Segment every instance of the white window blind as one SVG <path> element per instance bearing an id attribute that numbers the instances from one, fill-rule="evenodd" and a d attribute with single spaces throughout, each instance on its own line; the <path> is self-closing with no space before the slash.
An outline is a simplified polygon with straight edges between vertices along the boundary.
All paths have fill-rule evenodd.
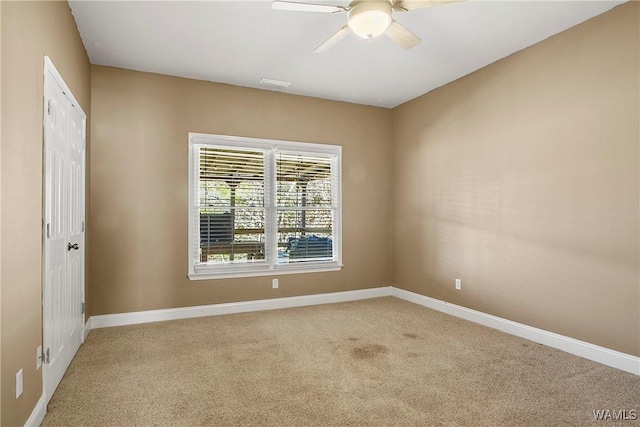
<path id="1" fill-rule="evenodd" d="M 337 146 L 198 134 L 189 134 L 190 160 L 189 253 L 189 276 L 194 279 L 231 277 L 340 269 L 341 265 L 341 190 L 340 185 L 341 149 Z"/>
<path id="2" fill-rule="evenodd" d="M 337 199 L 337 182 L 332 177 L 333 163 L 337 160 L 330 156 L 278 151 L 276 156 L 278 248 L 286 247 L 286 251 L 280 251 L 279 264 L 290 263 L 299 263 L 333 259 L 334 221 L 336 206 L 333 201 Z"/>
<path id="3" fill-rule="evenodd" d="M 227 263 L 240 263 L 265 261 L 265 218 L 264 153 L 259 151 L 234 149 L 212 146 L 200 145 L 197 152 L 199 159 L 198 187 L 199 253 L 200 262 Z"/>

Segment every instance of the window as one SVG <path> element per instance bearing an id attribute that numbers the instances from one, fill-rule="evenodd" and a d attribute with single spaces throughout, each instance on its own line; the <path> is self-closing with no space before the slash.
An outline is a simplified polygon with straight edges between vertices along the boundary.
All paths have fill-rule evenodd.
<path id="1" fill-rule="evenodd" d="M 339 270 L 341 266 L 341 147 L 337 146 L 189 133 L 189 278 L 204 279 Z"/>

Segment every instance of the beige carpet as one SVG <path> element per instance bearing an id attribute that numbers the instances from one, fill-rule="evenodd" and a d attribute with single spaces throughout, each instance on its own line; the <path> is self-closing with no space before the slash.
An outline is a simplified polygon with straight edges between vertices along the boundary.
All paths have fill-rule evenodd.
<path id="1" fill-rule="evenodd" d="M 603 425 L 611 422 L 595 421 L 593 410 L 640 410 L 640 377 L 608 367 L 391 297 L 363 301 L 93 330 L 72 363 L 50 403 L 43 426 L 132 426 L 136 425 L 233 426 L 256 425 L 281 426 L 337 425 L 341 426 L 390 425 L 439 426 L 446 425 L 489 426 L 509 426 Z M 637 421 L 625 421 L 623 425 L 636 425 Z"/>

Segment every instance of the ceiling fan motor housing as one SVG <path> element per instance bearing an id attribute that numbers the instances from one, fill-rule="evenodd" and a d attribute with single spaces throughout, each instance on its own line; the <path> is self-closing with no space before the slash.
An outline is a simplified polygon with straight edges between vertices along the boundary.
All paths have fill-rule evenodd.
<path id="1" fill-rule="evenodd" d="M 363 38 L 368 39 L 372 39 L 384 33 L 392 21 L 392 6 L 390 2 L 386 1 L 363 1 L 356 4 L 349 10 L 348 17 L 348 25 L 354 33 Z"/>

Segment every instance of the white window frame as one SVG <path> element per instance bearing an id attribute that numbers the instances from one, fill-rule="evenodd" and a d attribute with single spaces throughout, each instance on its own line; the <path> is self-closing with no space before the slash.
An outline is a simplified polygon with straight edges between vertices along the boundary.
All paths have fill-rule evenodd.
<path id="1" fill-rule="evenodd" d="M 189 133 L 188 153 L 189 157 L 188 178 L 188 277 L 192 280 L 203 280 L 242 277 L 263 276 L 324 272 L 341 270 L 342 264 L 342 147 L 335 145 L 264 139 L 196 133 Z M 198 186 L 196 174 L 198 169 L 196 146 L 206 145 L 230 148 L 244 148 L 265 151 L 265 244 L 270 246 L 264 250 L 266 254 L 265 263 L 229 264 L 202 264 L 197 255 L 200 243 L 199 236 Z M 310 261 L 292 264 L 277 264 L 277 223 L 275 157 L 277 150 L 307 154 L 320 154 L 336 157 L 335 166 L 332 170 L 332 179 L 337 180 L 337 196 L 332 201 L 334 205 L 333 232 L 333 241 L 334 261 Z"/>

